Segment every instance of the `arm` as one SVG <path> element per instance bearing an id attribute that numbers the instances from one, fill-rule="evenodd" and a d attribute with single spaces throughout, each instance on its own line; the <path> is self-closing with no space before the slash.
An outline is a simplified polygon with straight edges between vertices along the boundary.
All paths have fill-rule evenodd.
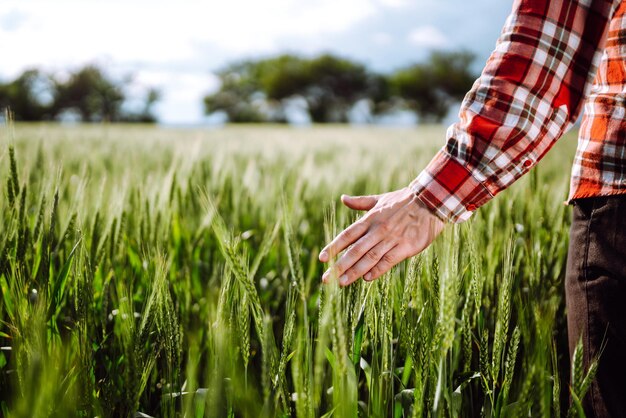
<path id="1" fill-rule="evenodd" d="M 609 21 L 620 0 L 517 0 L 493 52 L 481 75 L 463 101 L 459 122 L 449 127 L 446 144 L 408 188 L 381 195 L 357 198 L 345 197 L 341 200 L 352 209 L 369 210 L 364 216 L 337 236 L 320 254 L 320 261 L 325 262 L 351 246 L 336 263 L 334 274 L 340 277 L 341 285 L 350 284 L 363 275 L 366 280 L 373 280 L 404 259 L 419 253 L 433 241 L 443 228 L 444 222 L 461 222 L 469 218 L 473 212 L 532 168 L 576 120 L 599 61 Z M 322 278 L 326 282 L 332 275 L 328 270 Z"/>

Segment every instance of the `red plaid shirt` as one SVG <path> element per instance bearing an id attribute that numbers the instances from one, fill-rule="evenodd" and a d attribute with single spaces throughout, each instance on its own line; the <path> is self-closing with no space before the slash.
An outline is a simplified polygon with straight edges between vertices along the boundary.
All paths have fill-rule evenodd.
<path id="1" fill-rule="evenodd" d="M 531 169 L 578 118 L 584 103 L 585 113 L 580 130 L 580 137 L 571 177 L 570 199 L 595 196 L 626 193 L 626 0 L 517 0 L 483 72 L 463 101 L 458 122 L 448 129 L 446 144 L 410 186 L 423 203 L 442 218 L 454 222 L 464 221 L 476 210 Z"/>

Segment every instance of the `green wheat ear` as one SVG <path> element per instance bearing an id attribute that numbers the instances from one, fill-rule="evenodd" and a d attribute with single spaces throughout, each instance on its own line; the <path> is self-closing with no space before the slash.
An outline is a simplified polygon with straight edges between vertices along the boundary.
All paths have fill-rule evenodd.
<path id="1" fill-rule="evenodd" d="M 19 180 L 17 164 L 14 145 L 15 141 L 15 134 L 13 120 L 13 116 L 8 107 L 5 111 L 5 119 L 7 126 L 6 128 L 8 132 L 9 142 L 8 150 L 9 152 L 9 164 L 10 168 L 9 175 L 7 179 L 7 197 L 9 202 L 9 206 L 13 206 L 13 205 L 20 194 Z"/>
<path id="2" fill-rule="evenodd" d="M 585 373 L 583 361 L 584 352 L 583 351 L 582 334 L 577 343 L 572 357 L 570 393 L 572 398 L 572 403 L 568 411 L 568 416 L 572 417 L 580 414 L 582 410 L 582 401 L 589 389 L 594 379 L 598 369 L 599 357 L 593 358 L 586 373 Z"/>

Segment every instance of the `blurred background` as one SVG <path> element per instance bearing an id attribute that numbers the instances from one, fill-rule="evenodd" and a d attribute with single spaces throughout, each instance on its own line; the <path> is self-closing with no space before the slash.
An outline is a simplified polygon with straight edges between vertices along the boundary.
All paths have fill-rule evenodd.
<path id="1" fill-rule="evenodd" d="M 169 1 L 119 0 L 59 0 L 53 1 L 3 0 L 0 6 L 0 108 L 10 107 L 18 121 L 98 122 L 146 122 L 182 126 L 221 125 L 228 122 L 264 122 L 297 124 L 328 123 L 411 125 L 422 123 L 447 123 L 455 118 L 458 104 L 491 53 L 511 5 L 510 1 L 494 0 L 288 0 Z"/>

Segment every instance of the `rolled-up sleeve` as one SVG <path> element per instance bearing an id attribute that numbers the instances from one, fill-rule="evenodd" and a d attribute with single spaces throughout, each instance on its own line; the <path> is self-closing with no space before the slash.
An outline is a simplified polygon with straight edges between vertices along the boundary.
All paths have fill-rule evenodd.
<path id="1" fill-rule="evenodd" d="M 621 0 L 517 0 L 507 20 L 495 48 L 481 74 L 465 97 L 460 109 L 458 122 L 447 128 L 447 142 L 410 186 L 419 199 L 434 213 L 443 219 L 455 223 L 467 220 L 472 213 L 531 169 L 578 118 L 585 97 L 595 74 L 604 45 L 608 23 Z"/>

